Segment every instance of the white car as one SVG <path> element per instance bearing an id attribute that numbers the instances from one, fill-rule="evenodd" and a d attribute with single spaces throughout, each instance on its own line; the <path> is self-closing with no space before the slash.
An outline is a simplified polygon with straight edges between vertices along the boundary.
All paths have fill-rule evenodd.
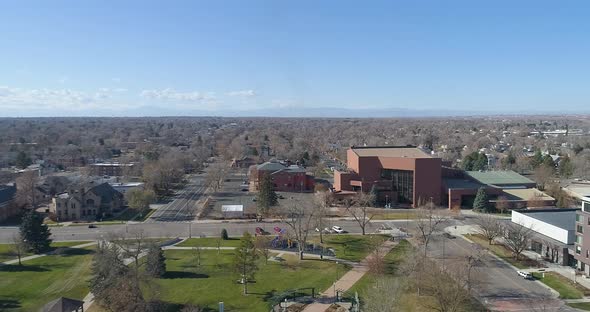
<path id="1" fill-rule="evenodd" d="M 533 279 L 533 277 L 531 273 L 522 271 L 517 271 L 517 274 L 523 278 L 526 279 Z"/>
<path id="2" fill-rule="evenodd" d="M 342 228 L 339 226 L 332 226 L 332 231 L 336 233 L 342 233 L 344 232 Z"/>

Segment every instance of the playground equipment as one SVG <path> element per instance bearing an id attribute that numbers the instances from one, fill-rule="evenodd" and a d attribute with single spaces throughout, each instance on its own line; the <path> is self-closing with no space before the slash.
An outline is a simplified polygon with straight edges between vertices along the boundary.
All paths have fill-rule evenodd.
<path id="1" fill-rule="evenodd" d="M 281 228 L 277 226 L 273 229 L 276 235 L 276 236 L 271 242 L 272 249 L 273 248 L 285 248 L 285 239 L 283 239 L 283 237 L 286 232 L 286 230 Z"/>

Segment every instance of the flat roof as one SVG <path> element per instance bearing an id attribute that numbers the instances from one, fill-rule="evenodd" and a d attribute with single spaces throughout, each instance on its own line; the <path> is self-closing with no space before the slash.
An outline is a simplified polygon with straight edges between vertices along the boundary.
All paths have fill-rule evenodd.
<path id="1" fill-rule="evenodd" d="M 515 212 L 520 213 L 527 216 L 538 220 L 545 223 L 567 230 L 574 230 L 575 226 L 575 218 L 577 209 L 572 209 L 555 208 L 551 209 L 545 209 L 513 210 Z"/>
<path id="2" fill-rule="evenodd" d="M 419 148 L 412 146 L 392 146 L 370 147 L 354 147 L 354 146 L 350 148 L 360 157 L 389 157 L 412 158 L 433 158 L 428 154 Z"/>
<path id="3" fill-rule="evenodd" d="M 565 189 L 571 193 L 573 193 L 579 197 L 581 198 L 584 197 L 590 197 L 590 184 L 584 183 L 572 183 L 563 188 Z"/>
<path id="4" fill-rule="evenodd" d="M 513 171 L 506 170 L 508 171 L 466 171 L 467 175 L 483 184 L 494 185 L 507 185 L 530 184 L 535 182 Z"/>
<path id="5" fill-rule="evenodd" d="M 507 196 L 509 200 L 542 200 L 544 201 L 555 200 L 554 198 L 539 190 L 535 188 L 528 189 L 501 189 Z"/>

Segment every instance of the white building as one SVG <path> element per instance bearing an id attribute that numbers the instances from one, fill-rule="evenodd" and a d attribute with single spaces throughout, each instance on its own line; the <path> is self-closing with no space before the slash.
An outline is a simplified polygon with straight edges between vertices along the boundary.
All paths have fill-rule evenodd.
<path id="1" fill-rule="evenodd" d="M 562 265 L 573 265 L 574 261 L 573 254 L 574 244 L 576 240 L 575 228 L 576 222 L 576 213 L 577 209 L 550 208 L 548 209 L 512 210 L 511 222 L 530 229 L 535 232 L 530 243 L 529 249 L 537 253 L 543 258 L 549 261 L 559 263 Z"/>
<path id="2" fill-rule="evenodd" d="M 239 218 L 243 217 L 243 214 L 244 210 L 243 205 L 222 205 L 221 209 L 223 214 L 224 218 L 232 219 L 235 218 Z"/>

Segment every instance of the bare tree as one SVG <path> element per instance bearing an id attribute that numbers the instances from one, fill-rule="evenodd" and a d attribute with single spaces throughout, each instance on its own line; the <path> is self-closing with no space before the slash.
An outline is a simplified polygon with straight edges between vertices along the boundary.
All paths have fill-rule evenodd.
<path id="1" fill-rule="evenodd" d="M 488 240 L 488 244 L 492 245 L 495 239 L 501 236 L 503 232 L 503 228 L 501 223 L 496 217 L 489 215 L 481 215 L 476 218 L 475 222 L 478 227 L 477 232 Z"/>
<path id="2" fill-rule="evenodd" d="M 366 312 L 394 312 L 403 311 L 403 307 L 399 305 L 400 298 L 404 290 L 403 278 L 396 278 L 387 276 L 378 278 L 374 285 L 371 287 L 366 296 L 365 303 L 362 310 Z"/>
<path id="3" fill-rule="evenodd" d="M 546 185 L 547 184 L 552 181 L 552 180 L 554 176 L 555 172 L 554 168 L 552 168 L 546 165 L 542 164 L 535 169 L 534 174 L 534 178 L 537 185 L 540 190 L 544 190 Z"/>
<path id="4" fill-rule="evenodd" d="M 149 245 L 144 232 L 141 228 L 130 232 L 128 236 L 124 236 L 111 235 L 109 241 L 117 246 L 121 251 L 123 258 L 132 258 L 134 262 L 135 266 L 134 265 L 135 276 L 139 278 L 139 269 L 143 264 L 140 260 L 145 252 L 146 252 Z"/>
<path id="5" fill-rule="evenodd" d="M 268 259 L 270 258 L 271 252 L 270 248 L 271 244 L 271 238 L 267 236 L 260 235 L 255 237 L 255 247 L 258 252 L 263 256 L 265 260 L 265 264 L 268 264 Z"/>
<path id="6" fill-rule="evenodd" d="M 432 236 L 435 232 L 440 230 L 442 226 L 447 219 L 447 215 L 441 210 L 431 203 L 429 203 L 417 209 L 417 215 L 416 226 L 420 240 L 421 240 L 424 246 L 424 255 L 426 258 L 428 245 L 430 241 Z"/>
<path id="7" fill-rule="evenodd" d="M 16 195 L 17 201 L 19 204 L 31 209 L 36 209 L 38 205 L 37 198 L 37 186 L 39 179 L 38 172 L 34 171 L 28 171 L 21 174 L 16 180 L 17 193 Z"/>
<path id="8" fill-rule="evenodd" d="M 21 257 L 25 254 L 27 250 L 27 246 L 18 233 L 17 233 L 12 236 L 12 244 L 11 248 L 12 254 L 18 258 L 18 262 L 19 266 L 22 266 Z"/>
<path id="9" fill-rule="evenodd" d="M 227 170 L 227 166 L 223 163 L 214 163 L 207 169 L 206 183 L 209 187 L 213 188 L 214 192 L 216 192 L 220 189 Z"/>
<path id="10" fill-rule="evenodd" d="M 314 201 L 316 205 L 315 218 L 315 226 L 319 231 L 320 243 L 324 244 L 323 237 L 323 229 L 328 226 L 327 219 L 328 211 L 332 195 L 331 193 L 326 191 L 327 192 L 316 192 L 315 194 Z"/>
<path id="11" fill-rule="evenodd" d="M 197 270 L 200 268 L 201 264 L 201 259 L 202 249 L 200 246 L 196 246 L 192 248 L 195 256 L 194 260 L 195 264 L 196 271 Z"/>
<path id="12" fill-rule="evenodd" d="M 496 208 L 499 212 L 503 214 L 504 213 L 510 208 L 510 203 L 508 202 L 508 198 L 505 196 L 499 196 L 496 201 L 496 205 L 495 203 Z"/>
<path id="13" fill-rule="evenodd" d="M 522 252 L 528 247 L 530 239 L 531 239 L 534 233 L 533 229 L 522 226 L 518 224 L 509 223 L 504 226 L 503 236 L 505 245 L 512 251 L 517 261 Z"/>
<path id="14" fill-rule="evenodd" d="M 375 198 L 375 194 L 359 192 L 354 200 L 352 205 L 347 205 L 346 209 L 358 224 L 362 231 L 362 235 L 366 235 L 366 228 L 374 216 L 371 212 L 371 204 Z"/>
<path id="15" fill-rule="evenodd" d="M 313 230 L 314 211 L 313 207 L 306 207 L 295 202 L 282 208 L 281 215 L 281 219 L 291 230 L 291 234 L 297 243 L 299 255 L 299 259 L 302 260 L 305 247 L 310 230 Z"/>

